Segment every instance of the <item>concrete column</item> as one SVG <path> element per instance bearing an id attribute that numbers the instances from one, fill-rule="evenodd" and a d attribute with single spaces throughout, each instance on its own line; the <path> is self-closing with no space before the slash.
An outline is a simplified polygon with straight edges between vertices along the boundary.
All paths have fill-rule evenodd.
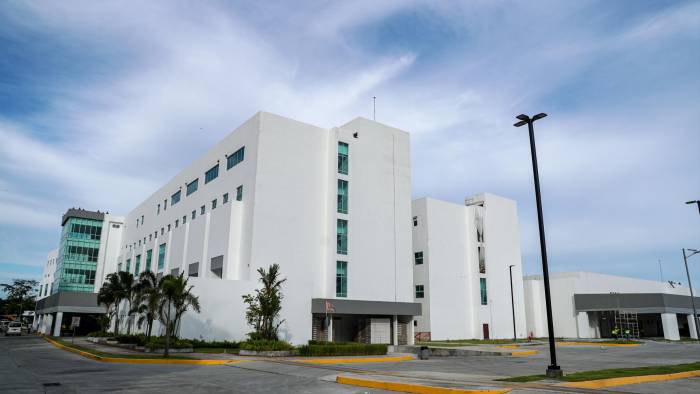
<path id="1" fill-rule="evenodd" d="M 54 328 L 53 332 L 53 336 L 59 337 L 60 335 L 61 326 L 63 314 L 62 312 L 57 312 L 56 314 Z"/>
<path id="2" fill-rule="evenodd" d="M 327 341 L 329 342 L 333 342 L 333 319 L 332 315 L 329 315 L 329 318 L 327 332 Z"/>
<path id="3" fill-rule="evenodd" d="M 398 317 L 397 315 L 393 315 L 392 320 L 392 345 L 398 346 Z"/>
<path id="4" fill-rule="evenodd" d="M 694 339 L 697 339 L 697 331 L 695 325 L 695 319 L 693 319 L 693 314 L 688 314 L 690 315 L 687 315 L 689 329 L 690 331 L 690 337 Z"/>
<path id="5" fill-rule="evenodd" d="M 593 336 L 591 332 L 589 317 L 588 312 L 578 312 L 576 318 L 577 330 L 579 338 L 592 338 Z"/>
<path id="6" fill-rule="evenodd" d="M 664 333 L 664 338 L 668 340 L 680 340 L 679 331 L 677 321 L 677 317 L 675 313 L 662 313 L 661 316 L 662 325 Z"/>
<path id="7" fill-rule="evenodd" d="M 415 334 L 414 331 L 414 321 L 413 319 L 408 323 L 407 344 L 410 345 L 414 345 Z"/>

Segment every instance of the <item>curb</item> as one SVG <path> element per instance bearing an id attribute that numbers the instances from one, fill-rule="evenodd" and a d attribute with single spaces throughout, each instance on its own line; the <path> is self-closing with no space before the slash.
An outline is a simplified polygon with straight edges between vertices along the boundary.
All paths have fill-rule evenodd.
<path id="1" fill-rule="evenodd" d="M 511 354 L 511 356 L 521 357 L 522 356 L 529 356 L 539 354 L 539 351 L 537 350 L 529 350 L 525 351 L 513 351 Z"/>
<path id="2" fill-rule="evenodd" d="M 665 381 L 696 377 L 700 377 L 700 370 L 693 371 L 690 371 L 668 374 L 635 376 L 629 377 L 612 378 L 577 382 L 570 382 L 559 384 L 559 386 L 567 387 L 586 388 L 601 388 L 643 383 Z"/>
<path id="3" fill-rule="evenodd" d="M 501 389 L 466 389 L 439 387 L 408 383 L 375 380 L 355 378 L 351 377 L 337 376 L 336 382 L 340 384 L 379 389 L 409 393 L 420 394 L 500 394 L 507 393 L 512 390 L 511 388 Z"/>
<path id="4" fill-rule="evenodd" d="M 562 341 L 555 344 L 562 346 L 595 346 L 618 347 L 634 347 L 642 345 L 640 344 L 621 344 L 601 342 L 594 342 L 572 341 Z"/>
<path id="5" fill-rule="evenodd" d="M 47 337 L 42 337 L 49 343 L 58 348 L 96 361 L 114 363 L 143 364 L 160 364 L 171 365 L 175 364 L 196 365 L 221 365 L 235 363 L 245 362 L 245 360 L 219 360 L 215 359 L 203 360 L 177 359 L 134 359 L 114 357 L 107 357 L 99 356 L 61 344 Z"/>
<path id="6" fill-rule="evenodd" d="M 400 356 L 398 357 L 377 357 L 371 358 L 367 357 L 363 358 L 340 358 L 318 359 L 310 359 L 306 360 L 302 359 L 289 360 L 291 361 L 303 363 L 322 364 L 334 364 L 357 363 L 368 363 L 391 362 L 396 362 L 411 361 L 415 358 L 411 356 Z"/>

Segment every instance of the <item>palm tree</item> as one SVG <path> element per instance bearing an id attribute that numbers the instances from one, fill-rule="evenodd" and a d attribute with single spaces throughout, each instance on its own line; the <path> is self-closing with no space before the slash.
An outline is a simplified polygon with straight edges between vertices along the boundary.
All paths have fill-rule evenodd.
<path id="1" fill-rule="evenodd" d="M 147 338 L 151 337 L 153 322 L 158 316 L 159 305 L 161 300 L 161 295 L 160 282 L 163 280 L 158 280 L 157 276 L 151 271 L 145 271 L 140 274 L 139 279 L 135 286 L 135 293 L 138 295 L 136 304 L 132 307 L 140 316 L 137 323 L 139 330 L 145 321 L 147 328 L 146 332 Z"/>
<path id="2" fill-rule="evenodd" d="M 114 314 L 115 299 L 115 295 L 110 285 L 110 282 L 106 281 L 102 286 L 99 291 L 97 296 L 97 300 L 98 304 L 104 305 L 106 309 L 106 313 L 103 320 L 100 321 L 102 331 L 108 331 L 111 324 L 111 319 Z"/>
<path id="3" fill-rule="evenodd" d="M 119 312 L 122 301 L 131 297 L 133 289 L 133 285 L 134 279 L 131 273 L 124 271 L 119 271 L 108 275 L 105 282 L 100 290 L 102 294 L 102 298 L 105 302 L 112 301 L 115 308 L 114 313 L 116 317 L 115 324 L 115 334 L 119 335 Z M 98 292 L 98 298 L 100 297 Z"/>
<path id="4" fill-rule="evenodd" d="M 191 293 L 193 286 L 187 286 L 187 279 L 184 278 L 183 273 L 178 276 L 166 275 L 159 284 L 162 296 L 159 309 L 160 320 L 164 323 L 166 340 L 164 354 L 167 358 L 169 354 L 170 337 L 176 335 L 176 329 L 183 314 L 191 307 L 195 312 L 200 313 L 200 308 L 199 299 Z"/>

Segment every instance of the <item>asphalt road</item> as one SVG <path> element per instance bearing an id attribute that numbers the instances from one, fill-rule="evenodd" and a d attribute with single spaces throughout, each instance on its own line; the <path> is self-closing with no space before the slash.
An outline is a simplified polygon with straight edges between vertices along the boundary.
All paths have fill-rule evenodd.
<path id="1" fill-rule="evenodd" d="M 324 381 L 319 377 L 330 374 L 328 370 L 261 363 L 250 363 L 222 366 L 116 364 L 97 362 L 56 348 L 40 338 L 24 336 L 20 337 L 0 337 L 0 392 L 17 393 L 88 393 L 92 392 L 185 393 L 214 393 L 218 392 L 241 393 L 388 393 L 384 391 L 363 389 Z"/>
<path id="2" fill-rule="evenodd" d="M 260 361 L 220 366 L 116 364 L 94 361 L 56 348 L 39 337 L 19 337 L 0 337 L 0 392 L 23 393 L 81 393 L 113 391 L 147 393 L 211 393 L 221 392 L 244 393 L 390 393 L 385 391 L 340 385 L 333 382 L 340 369 L 350 368 L 368 372 L 395 372 L 408 379 L 451 379 L 487 383 L 491 377 L 539 374 L 543 372 L 548 360 L 546 348 L 539 355 L 524 357 L 484 356 L 437 358 L 396 363 L 378 363 L 343 365 L 327 367 Z M 685 344 L 648 343 L 642 346 L 631 348 L 563 347 L 558 350 L 562 367 L 568 372 L 572 371 L 665 364 L 675 364 L 700 360 L 700 344 Z M 666 382 L 621 386 L 610 389 L 614 392 L 647 393 L 700 393 L 700 377 Z M 544 392 L 537 389 L 519 388 L 512 393 Z"/>

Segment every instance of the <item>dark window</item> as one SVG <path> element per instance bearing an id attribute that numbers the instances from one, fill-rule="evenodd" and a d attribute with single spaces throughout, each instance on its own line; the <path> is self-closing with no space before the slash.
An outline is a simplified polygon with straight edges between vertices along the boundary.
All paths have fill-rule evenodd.
<path id="1" fill-rule="evenodd" d="M 171 206 L 174 205 L 180 201 L 181 197 L 181 191 L 178 191 L 172 195 L 171 198 Z"/>
<path id="2" fill-rule="evenodd" d="M 415 252 L 414 255 L 415 264 L 418 265 L 423 264 L 423 252 L 421 251 L 419 252 Z"/>
<path id="3" fill-rule="evenodd" d="M 227 170 L 230 169 L 238 164 L 244 160 L 245 147 L 241 147 L 241 148 L 229 156 L 227 158 Z"/>
<path id="4" fill-rule="evenodd" d="M 205 177 L 205 184 L 210 182 L 218 177 L 219 164 L 218 164 L 207 171 L 206 170 Z"/>
<path id="5" fill-rule="evenodd" d="M 186 189 L 186 195 L 188 196 L 195 192 L 197 190 L 198 186 L 198 178 L 187 184 Z"/>
<path id="6" fill-rule="evenodd" d="M 424 285 L 416 285 L 415 288 L 415 298 L 424 298 Z"/>

